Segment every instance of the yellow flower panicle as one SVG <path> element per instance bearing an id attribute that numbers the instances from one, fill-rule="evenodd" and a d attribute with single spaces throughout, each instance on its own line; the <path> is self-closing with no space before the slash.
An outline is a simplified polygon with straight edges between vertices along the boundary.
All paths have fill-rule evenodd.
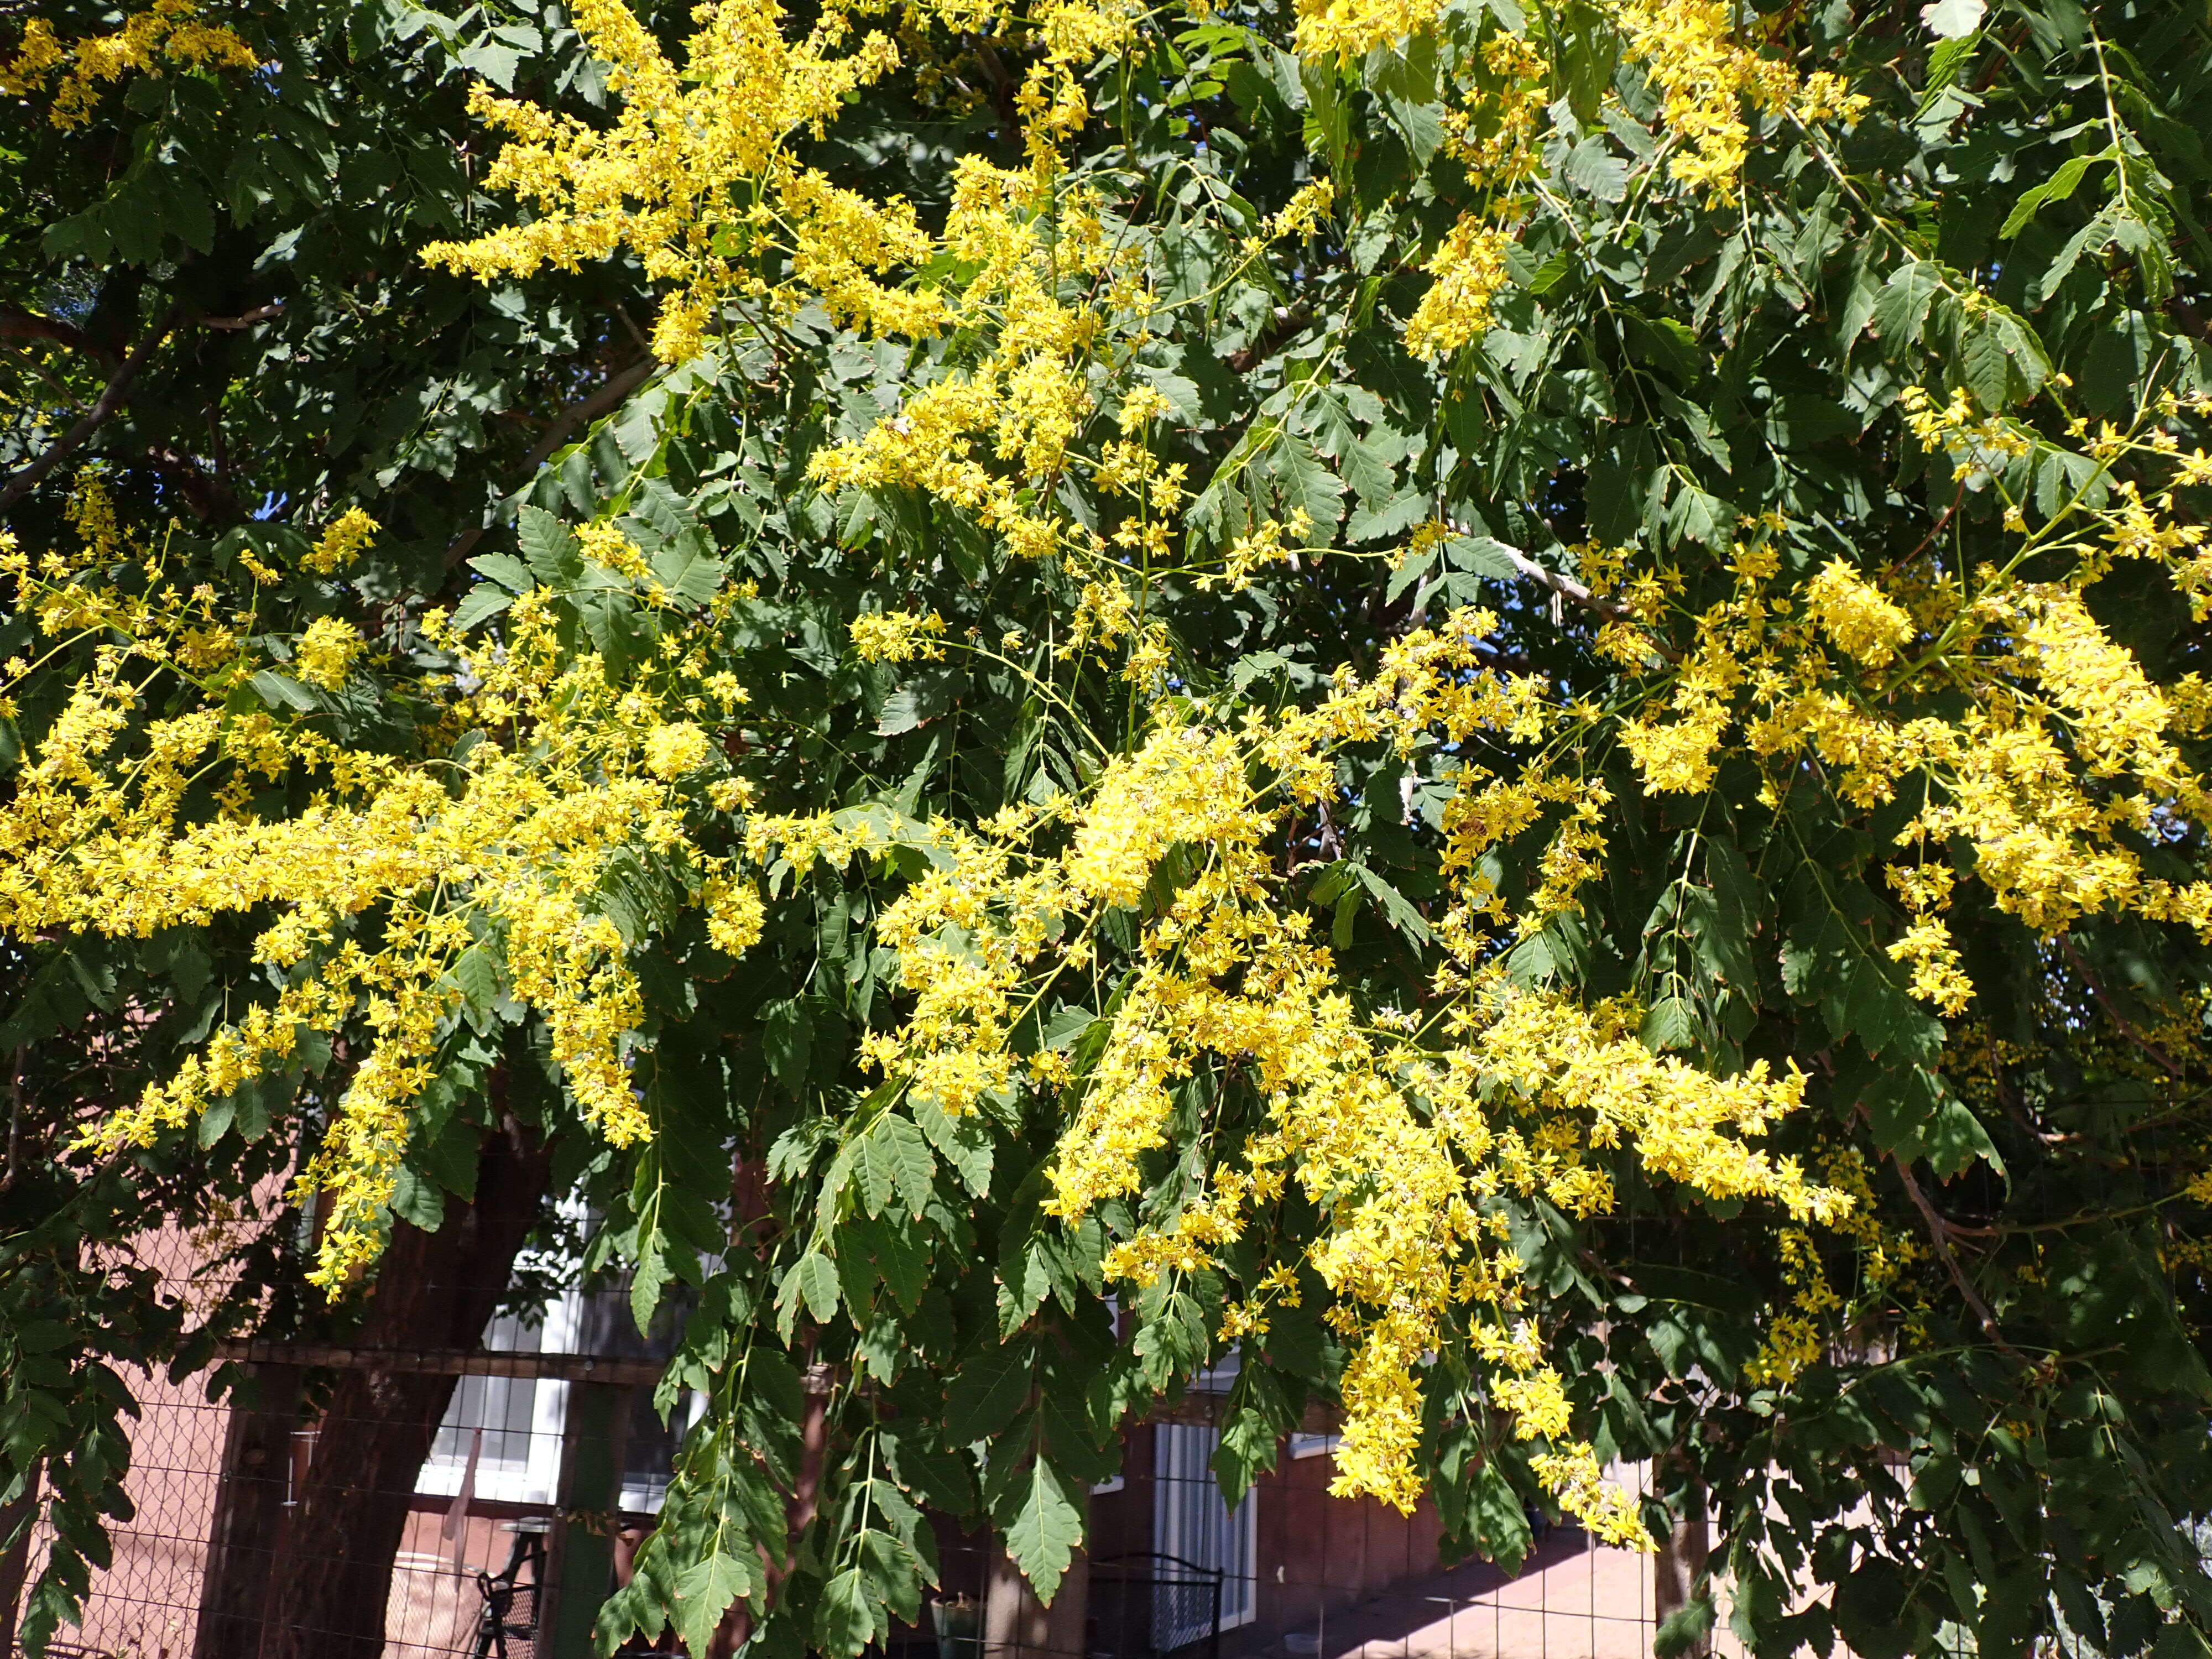
<path id="1" fill-rule="evenodd" d="M 322 617 L 313 622 L 296 644 L 295 659 L 301 678 L 310 684 L 334 691 L 343 685 L 365 647 L 365 641 L 353 625 L 339 618 Z"/>
<path id="2" fill-rule="evenodd" d="M 1893 660 L 1914 632 L 1911 619 L 1904 610 L 1857 575 L 1850 565 L 1838 559 L 1830 561 L 1806 587 L 1806 598 L 1812 614 L 1838 648 L 1869 667 L 1880 668 Z"/>
<path id="3" fill-rule="evenodd" d="M 943 618 L 933 612 L 922 616 L 901 611 L 858 617 L 850 628 L 854 653 L 863 661 L 902 662 L 920 659 L 934 659 L 942 658 L 941 637 L 945 630 Z"/>
<path id="4" fill-rule="evenodd" d="M 1645 1051 L 1625 1009 L 1593 1017 L 1560 998 L 1513 991 L 1483 966 L 1496 942 L 1475 921 L 1495 896 L 1454 913 L 1458 963 L 1439 976 L 1456 1035 L 1441 1049 L 1416 1041 L 1412 1020 L 1364 1020 L 1278 869 L 1275 850 L 1288 813 L 1332 792 L 1334 751 L 1348 742 L 1419 743 L 1553 726 L 1572 715 L 1482 667 L 1477 647 L 1496 619 L 1469 611 L 1395 642 L 1371 680 L 1343 677 L 1318 707 L 1223 727 L 1164 717 L 1131 755 L 1110 761 L 1086 799 L 1010 814 L 975 833 L 844 814 L 758 823 L 750 855 L 833 866 L 902 842 L 927 849 L 933 867 L 886 908 L 880 926 L 914 1000 L 902 1025 L 866 1039 L 863 1054 L 918 1098 L 963 1113 L 996 1090 L 1081 1086 L 1050 1171 L 1047 1212 L 1072 1222 L 1139 1189 L 1145 1154 L 1165 1145 L 1178 1090 L 1234 1069 L 1268 1103 L 1268 1127 L 1220 1156 L 1173 1222 L 1143 1231 L 1109 1251 L 1107 1273 L 1139 1285 L 1210 1266 L 1295 1184 L 1328 1221 L 1300 1260 L 1321 1277 L 1351 1353 L 1335 1489 L 1413 1504 L 1425 1360 L 1458 1310 L 1473 1304 L 1496 1407 L 1551 1446 L 1552 1486 L 1579 1516 L 1624 1541 L 1637 1529 L 1574 1441 L 1564 1395 L 1522 1322 L 1518 1264 L 1498 1244 L 1504 1198 L 1537 1194 L 1585 1216 L 1611 1206 L 1610 1158 L 1633 1152 L 1651 1173 L 1718 1198 L 1765 1200 L 1804 1224 L 1832 1220 L 1848 1203 L 1754 1143 L 1802 1103 L 1803 1079 L 1752 1071 L 1723 1080 Z M 1093 930 L 1110 908 L 1139 917 L 1135 959 L 1097 1056 L 1079 1080 L 1063 1052 L 1016 1053 L 1016 1025 L 1054 976 L 1091 958 Z M 1543 827 L 1547 809 L 1570 805 L 1553 845 L 1577 848 L 1591 798 L 1565 782 L 1538 785 L 1522 808 L 1507 810 L 1497 781 L 1469 769 L 1459 799 L 1487 805 L 1453 817 L 1461 892 L 1478 897 L 1481 848 Z M 1224 1329 L 1263 1328 L 1265 1295 L 1231 1314 Z M 1504 922 L 1501 932 L 1540 926 L 1562 896 Z M 1164 893 L 1154 878 L 1177 848 L 1177 882 Z"/>
<path id="5" fill-rule="evenodd" d="M 332 574 L 351 567 L 369 545 L 380 527 L 370 515 L 358 507 L 350 507 L 330 525 L 304 559 L 305 568 L 316 574 Z"/>
<path id="6" fill-rule="evenodd" d="M 252 695 L 254 618 L 220 610 L 212 587 L 173 586 L 157 558 L 145 557 L 129 587 L 110 584 L 125 542 L 95 482 L 73 504 L 82 551 L 33 557 L 0 535 L 0 568 L 17 583 L 25 611 L 48 638 L 104 640 L 59 714 L 27 754 L 0 824 L 0 926 L 23 935 L 142 937 L 266 908 L 275 915 L 255 948 L 282 987 L 271 1000 L 240 1013 L 174 1073 L 86 1134 L 85 1145 L 111 1151 L 186 1125 L 210 1105 L 297 1056 L 304 1034 L 366 1028 L 370 1041 L 344 1082 L 330 1132 L 299 1180 L 329 1200 L 315 1279 L 336 1290 L 375 1256 L 408 1142 L 414 1103 L 437 1074 L 465 995 L 453 967 L 469 951 L 495 946 L 507 993 L 544 1018 L 562 1079 L 583 1116 L 617 1146 L 651 1133 L 628 1063 L 644 1009 L 626 938 L 600 907 L 599 887 L 612 860 L 639 851 L 667 857 L 688 847 L 687 808 L 671 784 L 719 790 L 714 749 L 698 714 L 736 709 L 744 693 L 696 636 L 639 680 L 617 686 L 597 656 L 567 652 L 541 590 L 514 602 L 497 650 L 453 639 L 434 614 L 424 632 L 459 655 L 473 690 L 434 713 L 428 744 L 476 730 L 465 760 L 427 768 L 339 746 L 289 709 L 264 710 Z M 690 853 L 712 941 L 735 954 L 759 939 L 759 898 L 719 860 Z M 290 666 L 309 685 L 342 687 L 368 647 L 350 623 L 323 617 L 293 641 Z M 175 672 L 206 701 L 180 715 L 141 719 L 137 688 L 150 669 Z M 312 779 L 309 804 L 289 817 L 265 817 L 249 809 L 257 780 Z M 363 514 L 348 514 L 325 539 L 337 568 L 374 528 Z M 186 791 L 203 775 L 221 781 L 215 818 L 187 816 Z M 364 946 L 356 924 L 374 915 L 375 947 Z"/>
<path id="7" fill-rule="evenodd" d="M 1425 268 L 1437 279 L 1423 297 L 1408 324 L 1406 342 L 1408 351 L 1419 357 L 1435 357 L 1456 349 L 1479 337 L 1488 325 L 1491 299 L 1508 280 L 1504 254 L 1513 240 L 1506 233 L 1465 217 L 1454 227 Z"/>
<path id="8" fill-rule="evenodd" d="M 156 0 L 148 9 L 131 15 L 118 31 L 64 44 L 45 18 L 30 18 L 14 58 L 0 66 L 0 92 L 16 98 L 33 95 L 58 72 L 66 69 L 47 112 L 52 125 L 69 130 L 88 123 L 104 88 L 133 72 L 156 76 L 171 69 L 190 71 L 228 69 L 252 71 L 260 65 L 252 47 L 229 27 L 196 21 L 198 8 L 191 0 Z"/>

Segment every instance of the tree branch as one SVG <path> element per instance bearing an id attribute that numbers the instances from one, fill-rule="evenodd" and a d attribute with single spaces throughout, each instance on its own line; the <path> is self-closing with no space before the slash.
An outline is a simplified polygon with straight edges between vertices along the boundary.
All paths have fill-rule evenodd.
<path id="1" fill-rule="evenodd" d="M 1560 573 L 1553 572 L 1519 550 L 1493 538 L 1492 543 L 1522 574 L 1606 620 L 1620 620 L 1627 617 L 1627 611 L 1613 601 L 1595 595 L 1588 586 Z"/>
<path id="2" fill-rule="evenodd" d="M 285 307 L 282 301 L 276 301 L 248 311 L 234 317 L 218 317 L 204 314 L 197 315 L 192 320 L 200 326 L 223 331 L 240 331 L 283 314 Z"/>
<path id="3" fill-rule="evenodd" d="M 1902 1187 L 1925 1223 L 1936 1254 L 1959 1291 L 1980 1322 L 1986 1334 L 2002 1349 L 2025 1364 L 2027 1361 L 2000 1334 L 1996 1315 L 1969 1281 L 1949 1246 L 1950 1226 L 1936 1211 L 1911 1174 L 1905 1160 L 1893 1152 L 1890 1158 Z"/>
<path id="4" fill-rule="evenodd" d="M 2118 1010 L 2105 987 L 2067 935 L 2061 933 L 2056 940 L 2067 960 L 2107 1016 L 2124 1036 L 2177 1082 L 2184 1078 L 2183 1067 L 2148 1040 Z"/>
<path id="5" fill-rule="evenodd" d="M 17 471 L 0 488 L 0 512 L 12 507 L 96 431 L 112 415 L 146 362 L 173 328 L 181 313 L 181 305 L 172 305 L 119 366 L 92 407 L 42 454 Z"/>
<path id="6" fill-rule="evenodd" d="M 525 459 L 520 469 L 525 483 L 567 441 L 577 428 L 616 408 L 653 373 L 659 364 L 648 355 L 615 374 L 596 391 L 557 414 Z M 491 526 L 482 523 L 455 538 L 443 557 L 447 572 L 458 566 Z"/>
<path id="7" fill-rule="evenodd" d="M 1632 621 L 1632 612 L 1616 602 L 1595 594 L 1586 586 L 1565 574 L 1550 570 L 1516 549 L 1492 538 L 1491 545 L 1501 551 L 1519 574 L 1605 621 Z M 1682 654 L 1666 644 L 1645 635 L 1641 642 L 1669 663 L 1680 663 Z M 1458 526 L 1452 526 L 1460 533 L 1469 533 Z"/>
<path id="8" fill-rule="evenodd" d="M 112 367 L 114 358 L 89 336 L 74 325 L 10 305 L 0 304 L 0 337 L 49 339 L 73 350 L 89 355 Z"/>

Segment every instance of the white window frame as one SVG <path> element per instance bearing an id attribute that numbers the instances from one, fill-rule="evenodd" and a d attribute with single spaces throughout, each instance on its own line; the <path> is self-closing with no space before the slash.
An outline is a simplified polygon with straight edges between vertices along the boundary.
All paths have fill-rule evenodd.
<path id="1" fill-rule="evenodd" d="M 472 1498 L 490 1501 L 546 1505 L 557 1501 L 562 1441 L 566 1428 L 568 1383 L 556 1379 L 505 1379 L 512 1386 L 532 1389 L 528 1454 L 524 1461 L 484 1456 L 478 1459 Z M 538 1352 L 564 1352 L 572 1350 L 580 1320 L 581 1297 L 571 1289 L 548 1304 L 538 1333 Z M 450 1498 L 458 1495 L 465 1469 L 469 1425 L 459 1425 L 464 1448 L 453 1453 L 429 1455 L 418 1474 L 416 1490 L 419 1495 Z M 487 1428 L 487 1440 L 495 1431 Z"/>

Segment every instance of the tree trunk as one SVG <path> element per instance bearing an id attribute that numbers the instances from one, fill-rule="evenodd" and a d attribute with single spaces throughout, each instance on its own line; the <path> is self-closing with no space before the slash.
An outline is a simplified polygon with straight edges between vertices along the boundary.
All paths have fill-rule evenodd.
<path id="1" fill-rule="evenodd" d="M 1701 1477 L 1692 1474 L 1685 1487 L 1683 1514 L 1678 1516 L 1668 1536 L 1661 1541 L 1655 1565 L 1655 1612 L 1661 1625 L 1698 1594 L 1707 1571 L 1710 1549 L 1706 1490 Z M 1699 1638 L 1683 1651 L 1692 1659 L 1702 1659 L 1712 1650 L 1709 1634 Z"/>
<path id="2" fill-rule="evenodd" d="M 1044 1606 L 1000 1541 L 994 1540 L 990 1555 L 983 1617 L 982 1659 L 1080 1659 L 1086 1650 L 1085 1632 L 1088 1608 L 1088 1554 L 1076 1552 L 1049 1607 Z"/>
<path id="3" fill-rule="evenodd" d="M 300 1417 L 300 1372 L 294 1365 L 256 1366 L 251 1395 L 234 1395 L 227 1428 L 221 1480 L 210 1524 L 210 1545 L 193 1649 L 194 1659 L 254 1659 L 290 1495 L 291 1437 Z"/>
<path id="4" fill-rule="evenodd" d="M 259 1650 L 260 1659 L 380 1659 L 392 1569 L 420 1474 L 459 1378 L 412 1373 L 348 1371 L 332 1389 L 275 1573 Z M 476 1347 L 507 1282 L 514 1256 L 538 1217 L 545 1195 L 550 1159 L 534 1133 L 506 1118 L 483 1144 L 473 1204 L 448 1203 L 444 1225 L 433 1236 L 398 1221 L 380 1267 L 370 1311 L 358 1338 L 361 1346 L 406 1351 Z"/>

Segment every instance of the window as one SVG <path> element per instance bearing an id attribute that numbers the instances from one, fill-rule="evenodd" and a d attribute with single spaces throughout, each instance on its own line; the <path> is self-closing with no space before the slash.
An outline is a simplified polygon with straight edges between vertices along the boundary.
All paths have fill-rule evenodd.
<path id="1" fill-rule="evenodd" d="M 475 1431 L 484 1431 L 472 1495 L 488 1500 L 549 1504 L 556 1500 L 568 1387 L 563 1382 L 489 1376 L 464 1376 L 459 1382 L 416 1482 L 418 1493 L 451 1497 L 459 1491 Z M 552 1304 L 535 1329 L 512 1317 L 495 1317 L 485 1332 L 484 1347 L 494 1352 L 566 1352 L 572 1346 L 580 1299 L 573 1291 Z"/>

